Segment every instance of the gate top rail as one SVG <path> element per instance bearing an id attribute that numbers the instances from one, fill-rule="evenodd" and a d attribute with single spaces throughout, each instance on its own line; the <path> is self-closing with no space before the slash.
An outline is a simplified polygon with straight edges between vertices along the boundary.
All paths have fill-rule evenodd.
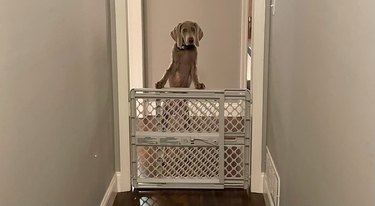
<path id="1" fill-rule="evenodd" d="M 184 96 L 189 97 L 193 95 L 198 95 L 193 97 L 206 98 L 215 98 L 215 94 L 218 95 L 225 95 L 225 97 L 245 97 L 246 101 L 251 101 L 252 95 L 251 91 L 247 89 L 227 89 L 217 90 L 219 89 L 213 90 L 201 90 L 186 88 L 166 88 L 162 89 L 144 88 L 133 88 L 130 92 L 129 100 L 138 96 L 141 96 L 147 94 L 147 95 L 151 95 L 155 97 L 166 94 L 173 94 L 176 96 Z M 213 96 L 208 96 L 211 95 Z"/>

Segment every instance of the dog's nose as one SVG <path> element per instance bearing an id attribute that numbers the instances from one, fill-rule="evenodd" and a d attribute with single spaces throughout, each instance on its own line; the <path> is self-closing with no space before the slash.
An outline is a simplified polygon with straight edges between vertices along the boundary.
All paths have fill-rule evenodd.
<path id="1" fill-rule="evenodd" d="M 193 42 L 194 44 L 194 38 L 190 37 L 188 39 L 188 43 L 192 44 Z"/>

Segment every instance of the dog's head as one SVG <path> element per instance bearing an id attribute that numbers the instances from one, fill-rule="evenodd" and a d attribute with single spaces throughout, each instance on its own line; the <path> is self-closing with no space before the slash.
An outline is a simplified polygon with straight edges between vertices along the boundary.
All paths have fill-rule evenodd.
<path id="1" fill-rule="evenodd" d="M 185 45 L 186 46 L 193 46 L 191 45 L 199 46 L 199 42 L 202 38 L 203 36 L 203 32 L 196 22 L 186 21 L 182 23 L 179 23 L 171 32 L 171 36 L 175 41 L 176 43 L 178 48 L 183 49 Z"/>

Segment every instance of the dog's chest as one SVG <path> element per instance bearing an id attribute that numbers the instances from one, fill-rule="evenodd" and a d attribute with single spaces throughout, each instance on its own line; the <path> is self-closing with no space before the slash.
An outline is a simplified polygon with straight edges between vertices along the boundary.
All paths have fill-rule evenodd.
<path id="1" fill-rule="evenodd" d="M 197 54 L 197 52 L 195 48 L 183 50 L 179 49 L 175 46 L 173 53 L 173 58 L 174 66 L 172 71 L 173 71 L 169 79 L 170 86 L 175 87 L 189 87 L 192 80 L 192 71 L 194 68 L 196 64 Z"/>
<path id="2" fill-rule="evenodd" d="M 197 54 L 196 50 L 179 50 L 177 53 L 177 59 L 176 59 L 180 65 L 195 65 L 197 56 Z"/>
<path id="3" fill-rule="evenodd" d="M 174 78 L 175 80 L 179 82 L 188 81 L 190 77 L 192 66 L 187 64 L 180 64 L 175 73 Z"/>

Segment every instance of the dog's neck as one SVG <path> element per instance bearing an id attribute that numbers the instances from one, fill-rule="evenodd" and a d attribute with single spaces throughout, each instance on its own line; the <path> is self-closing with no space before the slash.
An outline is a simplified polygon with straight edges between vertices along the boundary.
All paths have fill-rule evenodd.
<path id="1" fill-rule="evenodd" d="M 180 50 L 192 50 L 196 48 L 196 46 L 194 45 L 186 45 L 184 44 L 180 47 L 176 47 Z"/>

